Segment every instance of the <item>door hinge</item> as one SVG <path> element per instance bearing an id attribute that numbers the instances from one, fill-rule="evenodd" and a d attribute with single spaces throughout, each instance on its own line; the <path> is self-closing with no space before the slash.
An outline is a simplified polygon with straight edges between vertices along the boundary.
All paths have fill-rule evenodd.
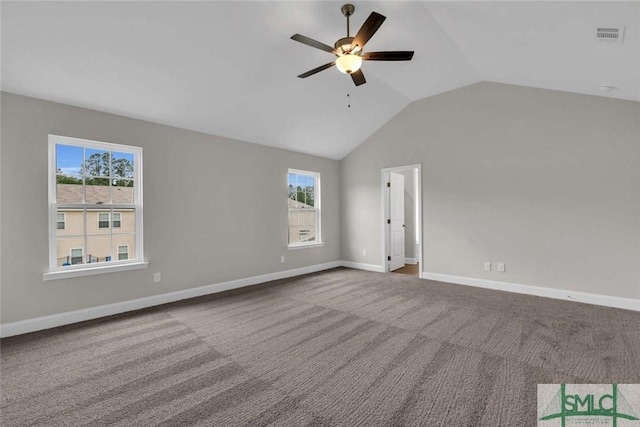
<path id="1" fill-rule="evenodd" d="M 387 187 L 391 187 L 391 183 L 389 182 L 387 182 Z"/>
<path id="2" fill-rule="evenodd" d="M 391 261 L 391 256 L 389 256 L 387 257 L 388 261 Z"/>
<path id="3" fill-rule="evenodd" d="M 387 224 L 391 224 L 391 220 L 389 218 L 387 221 Z"/>

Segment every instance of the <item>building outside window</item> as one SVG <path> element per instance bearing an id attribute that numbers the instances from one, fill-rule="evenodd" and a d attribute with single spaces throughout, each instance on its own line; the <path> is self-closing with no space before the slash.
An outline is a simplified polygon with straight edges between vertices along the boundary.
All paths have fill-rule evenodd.
<path id="1" fill-rule="evenodd" d="M 288 174 L 288 241 L 289 247 L 300 247 L 316 245 L 322 243 L 320 229 L 320 174 L 316 172 L 305 171 L 293 169 L 289 169 Z"/>
<path id="2" fill-rule="evenodd" d="M 137 147 L 56 136 L 49 136 L 50 165 L 49 184 L 50 228 L 50 272 L 62 271 L 73 265 L 75 269 L 90 269 L 105 263 L 129 263 L 143 261 L 142 232 L 142 149 Z"/>

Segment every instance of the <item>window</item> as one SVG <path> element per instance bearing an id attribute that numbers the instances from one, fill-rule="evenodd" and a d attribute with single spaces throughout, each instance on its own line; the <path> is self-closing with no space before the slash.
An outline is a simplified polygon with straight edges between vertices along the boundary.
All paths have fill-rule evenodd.
<path id="1" fill-rule="evenodd" d="M 98 213 L 98 228 L 109 228 L 109 213 L 107 212 L 105 213 Z"/>
<path id="2" fill-rule="evenodd" d="M 317 245 L 322 243 L 320 231 L 320 173 L 289 169 L 288 174 L 288 241 L 289 247 L 301 247 Z"/>
<path id="3" fill-rule="evenodd" d="M 147 266 L 143 260 L 142 231 L 142 148 L 121 145 L 49 135 L 50 169 L 49 176 L 50 236 L 50 268 L 43 278 L 50 279 L 102 272 L 104 268 L 92 273 L 97 267 L 110 266 L 107 270 L 141 268 Z M 69 272 L 71 264 L 74 271 Z"/>
<path id="4" fill-rule="evenodd" d="M 73 248 L 71 249 L 70 250 L 70 264 L 74 265 L 83 263 L 83 249 L 81 248 Z"/>
<path id="5" fill-rule="evenodd" d="M 119 245 L 118 248 L 118 260 L 127 260 L 128 258 L 128 254 L 129 250 L 128 249 L 128 245 Z"/>
<path id="6" fill-rule="evenodd" d="M 65 228 L 66 218 L 66 214 L 64 213 L 57 213 L 56 224 L 57 231 L 58 230 L 64 230 Z"/>
<path id="7" fill-rule="evenodd" d="M 121 213 L 119 212 L 114 212 L 112 215 L 112 227 L 115 228 L 120 228 L 121 226 Z"/>

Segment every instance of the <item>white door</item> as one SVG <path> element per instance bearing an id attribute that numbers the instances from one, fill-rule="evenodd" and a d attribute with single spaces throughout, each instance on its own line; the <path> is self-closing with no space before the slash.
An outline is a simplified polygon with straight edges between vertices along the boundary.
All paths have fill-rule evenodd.
<path id="1" fill-rule="evenodd" d="M 390 221 L 389 228 L 390 258 L 389 262 L 390 266 L 389 270 L 393 271 L 405 266 L 405 240 L 404 207 L 404 176 L 398 173 L 390 172 L 389 183 L 390 181 L 389 196 L 389 211 Z"/>

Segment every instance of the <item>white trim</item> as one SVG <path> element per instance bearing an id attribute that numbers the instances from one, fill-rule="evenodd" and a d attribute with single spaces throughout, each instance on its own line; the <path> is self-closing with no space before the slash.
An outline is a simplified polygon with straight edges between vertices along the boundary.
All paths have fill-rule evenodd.
<path id="1" fill-rule="evenodd" d="M 290 245 L 288 245 L 287 250 L 294 250 L 303 249 L 307 248 L 320 247 L 324 246 L 324 242 L 312 242 L 310 243 L 305 243 Z"/>
<path id="2" fill-rule="evenodd" d="M 44 280 L 100 274 L 109 271 L 119 271 L 138 268 L 137 266 L 144 264 L 143 214 L 143 180 L 142 159 L 143 151 L 141 147 L 118 144 L 54 135 L 50 134 L 48 138 L 49 158 L 48 168 L 49 238 L 49 271 L 42 276 Z M 56 144 L 70 145 L 80 147 L 84 150 L 88 148 L 127 153 L 133 155 L 134 169 L 133 186 L 134 199 L 132 204 L 102 204 L 98 206 L 86 203 L 83 195 L 83 203 L 57 203 L 57 163 Z M 98 267 L 92 264 L 80 264 L 73 270 L 57 266 L 57 210 L 66 208 L 81 209 L 86 212 L 97 211 L 98 229 L 100 231 L 100 214 L 105 212 L 108 216 L 108 227 L 101 230 L 110 229 L 110 237 L 114 236 L 111 212 L 115 209 L 132 209 L 135 213 L 135 249 L 136 257 L 129 260 L 130 267 L 124 267 L 117 265 L 102 266 Z M 87 248 L 87 220 L 85 220 L 83 237 L 85 241 L 84 248 Z M 83 177 L 83 187 L 87 185 Z M 82 272 L 74 271 L 83 268 Z M 94 273 L 88 271 L 96 269 Z M 84 250 L 82 256 L 88 251 Z"/>
<path id="3" fill-rule="evenodd" d="M 94 319 L 186 299 L 225 291 L 275 280 L 287 278 L 334 268 L 341 266 L 340 260 L 332 262 L 271 273 L 214 284 L 141 298 L 62 313 L 14 322 L 5 323 L 0 325 L 0 337 L 8 337 Z M 138 268 L 146 268 L 148 263 L 139 263 L 145 265 Z M 127 264 L 128 268 L 132 264 Z"/>
<path id="4" fill-rule="evenodd" d="M 417 260 L 417 258 L 412 258 L 406 257 L 405 259 L 405 263 L 408 264 L 414 265 L 418 263 Z"/>
<path id="5" fill-rule="evenodd" d="M 320 245 L 324 242 L 322 241 L 321 212 L 321 173 L 319 172 L 310 171 L 292 168 L 288 168 L 286 182 L 287 190 L 289 186 L 289 174 L 309 176 L 313 176 L 314 180 L 314 204 L 313 209 L 316 213 L 315 218 L 315 242 L 308 246 L 316 245 Z M 290 212 L 298 209 L 292 209 L 288 208 L 287 213 L 287 244 L 289 248 L 300 244 L 291 244 L 289 241 L 290 237 L 289 234 L 290 226 L 289 222 L 290 218 Z M 287 194 L 287 206 L 289 199 Z"/>
<path id="6" fill-rule="evenodd" d="M 482 279 L 458 276 L 427 272 L 422 271 L 420 277 L 424 279 L 477 287 L 510 292 L 564 300 L 610 307 L 636 311 L 640 311 L 640 299 L 635 299 L 574 291 L 504 282 Z"/>
<path id="7" fill-rule="evenodd" d="M 43 280 L 46 281 L 63 279 L 101 274 L 147 268 L 149 263 L 148 262 L 128 261 L 120 261 L 120 264 L 116 261 L 112 261 L 108 263 L 100 263 L 100 265 L 92 263 L 92 268 L 73 268 L 73 265 L 65 268 L 64 270 L 59 270 L 43 273 Z M 85 266 L 88 264 L 76 264 L 76 266 Z"/>
<path id="8" fill-rule="evenodd" d="M 379 265 L 370 264 L 348 261 L 341 261 L 341 266 L 345 267 L 362 270 L 377 272 L 384 273 L 384 267 Z"/>

